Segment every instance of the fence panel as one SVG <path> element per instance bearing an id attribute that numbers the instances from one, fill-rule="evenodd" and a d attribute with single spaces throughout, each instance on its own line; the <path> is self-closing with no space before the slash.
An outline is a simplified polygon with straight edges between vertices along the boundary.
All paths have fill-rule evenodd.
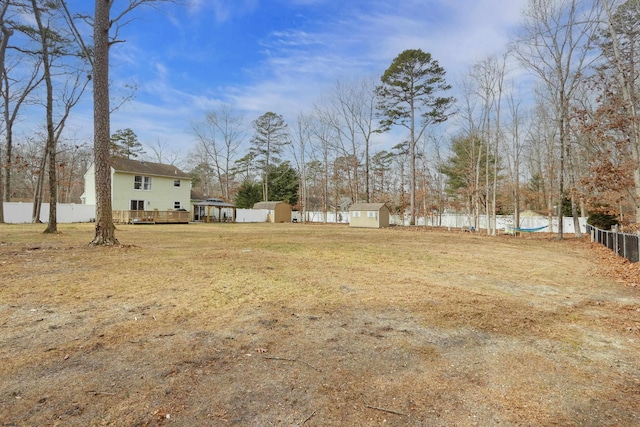
<path id="1" fill-rule="evenodd" d="M 616 231 L 602 230 L 587 224 L 587 231 L 591 236 L 592 241 L 602 244 L 620 256 L 625 258 L 631 262 L 640 262 L 640 236 L 635 234 L 621 233 Z"/>

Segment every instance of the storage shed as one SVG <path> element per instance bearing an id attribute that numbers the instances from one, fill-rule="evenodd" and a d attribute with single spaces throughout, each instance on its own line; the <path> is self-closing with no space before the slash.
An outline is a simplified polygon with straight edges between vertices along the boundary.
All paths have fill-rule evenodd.
<path id="1" fill-rule="evenodd" d="M 377 228 L 388 227 L 389 225 L 389 210 L 384 203 L 355 203 L 349 209 L 349 222 L 351 227 Z"/>
<path id="2" fill-rule="evenodd" d="M 267 201 L 265 202 L 259 202 L 253 205 L 253 209 L 261 209 L 268 210 L 267 222 L 278 223 L 291 222 L 292 218 L 292 206 L 286 202 L 280 201 Z"/>

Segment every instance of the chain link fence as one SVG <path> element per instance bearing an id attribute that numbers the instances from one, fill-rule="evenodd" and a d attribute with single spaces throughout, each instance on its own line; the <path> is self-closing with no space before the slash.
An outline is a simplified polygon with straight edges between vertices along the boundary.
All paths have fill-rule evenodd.
<path id="1" fill-rule="evenodd" d="M 602 230 L 587 224 L 587 231 L 590 235 L 592 241 L 597 242 L 605 246 L 615 252 L 616 254 L 625 258 L 631 262 L 640 262 L 640 237 L 636 234 L 621 233 L 615 230 Z"/>

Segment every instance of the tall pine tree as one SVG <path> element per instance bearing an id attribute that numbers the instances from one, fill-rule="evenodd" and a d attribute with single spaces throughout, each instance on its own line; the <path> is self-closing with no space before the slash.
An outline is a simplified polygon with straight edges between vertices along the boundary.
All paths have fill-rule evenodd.
<path id="1" fill-rule="evenodd" d="M 288 128 L 282 116 L 271 112 L 267 112 L 254 121 L 253 125 L 255 132 L 251 140 L 251 146 L 250 150 L 260 167 L 262 173 L 263 183 L 263 195 L 264 201 L 268 201 L 269 191 L 269 173 L 272 167 L 280 163 L 279 155 L 282 153 L 283 149 L 289 142 L 289 137 Z"/>

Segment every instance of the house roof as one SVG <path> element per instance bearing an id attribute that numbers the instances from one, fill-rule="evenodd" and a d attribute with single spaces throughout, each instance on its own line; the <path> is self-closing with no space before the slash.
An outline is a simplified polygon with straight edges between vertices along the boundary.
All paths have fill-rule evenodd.
<path id="1" fill-rule="evenodd" d="M 277 204 L 287 204 L 286 202 L 280 201 L 267 201 L 265 202 L 260 202 L 256 203 L 253 205 L 253 209 L 259 209 L 274 210 Z"/>
<path id="2" fill-rule="evenodd" d="M 384 207 L 386 207 L 387 206 L 383 203 L 356 203 L 352 205 L 351 205 L 349 209 L 351 211 L 378 211 Z"/>
<path id="3" fill-rule="evenodd" d="M 111 166 L 115 171 L 127 173 L 133 173 L 145 175 L 189 179 L 189 175 L 183 172 L 175 166 L 171 165 L 136 160 L 113 156 L 111 159 Z"/>
<path id="4" fill-rule="evenodd" d="M 190 194 L 191 201 L 192 200 L 202 201 L 208 198 L 208 195 L 202 192 L 192 188 Z"/>

